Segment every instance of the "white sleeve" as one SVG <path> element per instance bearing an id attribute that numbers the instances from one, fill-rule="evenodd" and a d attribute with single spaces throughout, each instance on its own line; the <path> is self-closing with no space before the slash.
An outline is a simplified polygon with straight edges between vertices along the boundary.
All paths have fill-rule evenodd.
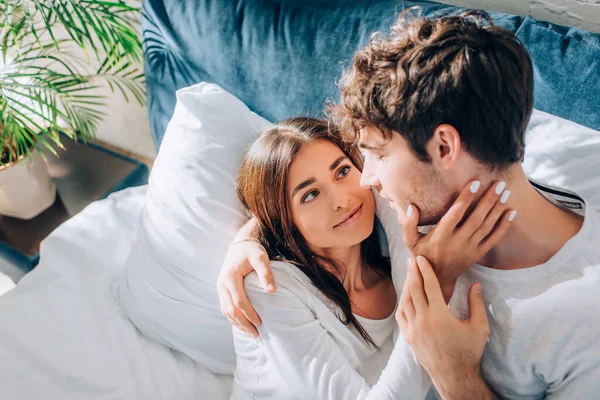
<path id="1" fill-rule="evenodd" d="M 414 356 L 408 345 L 400 335 L 386 367 L 376 385 L 371 387 L 365 380 L 352 366 L 337 344 L 321 324 L 309 306 L 305 294 L 297 294 L 276 277 L 278 287 L 276 293 L 268 294 L 262 289 L 255 274 L 249 274 L 244 282 L 248 297 L 264 323 L 259 328 L 259 345 L 282 379 L 298 397 L 323 400 L 341 400 L 374 399 L 379 400 L 424 399 L 431 386 L 431 381 Z"/>

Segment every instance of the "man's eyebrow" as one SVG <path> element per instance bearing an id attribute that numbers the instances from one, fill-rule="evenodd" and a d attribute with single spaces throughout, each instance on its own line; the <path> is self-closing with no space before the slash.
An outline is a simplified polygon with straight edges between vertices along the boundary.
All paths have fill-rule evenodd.
<path id="1" fill-rule="evenodd" d="M 315 183 L 317 181 L 313 178 L 311 178 L 301 183 L 294 189 L 292 193 L 292 197 L 299 191 L 308 186 Z"/>
<path id="2" fill-rule="evenodd" d="M 341 156 L 335 160 L 331 165 L 330 167 L 330 171 L 333 171 L 344 159 L 348 159 L 347 158 L 346 156 Z"/>
<path id="3" fill-rule="evenodd" d="M 358 147 L 362 149 L 373 150 L 380 150 L 384 147 L 380 146 L 373 146 L 358 142 Z"/>

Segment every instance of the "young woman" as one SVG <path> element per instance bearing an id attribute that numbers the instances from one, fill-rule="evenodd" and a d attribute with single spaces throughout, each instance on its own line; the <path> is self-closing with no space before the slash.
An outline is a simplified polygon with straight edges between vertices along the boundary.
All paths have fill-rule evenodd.
<path id="1" fill-rule="evenodd" d="M 338 132 L 325 121 L 311 118 L 296 118 L 285 121 L 261 134 L 248 150 L 241 163 L 237 185 L 239 198 L 258 225 L 258 240 L 266 250 L 277 286 L 276 293 L 265 293 L 254 272 L 243 280 L 247 296 L 262 320 L 257 340 L 234 327 L 234 334 L 237 362 L 232 399 L 260 398 L 265 399 L 407 399 L 424 398 L 430 386 L 429 380 L 398 331 L 398 325 L 394 317 L 399 295 L 394 288 L 389 259 L 383 256 L 374 226 L 376 203 L 373 192 L 360 186 L 362 158 L 355 146 L 343 142 Z M 385 202 L 377 200 L 378 212 Z M 468 266 L 476 260 L 465 260 Z"/>

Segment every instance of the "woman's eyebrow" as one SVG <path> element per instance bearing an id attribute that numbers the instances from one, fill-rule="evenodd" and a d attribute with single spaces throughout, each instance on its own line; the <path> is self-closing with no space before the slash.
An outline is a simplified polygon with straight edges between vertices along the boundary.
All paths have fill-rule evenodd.
<path id="1" fill-rule="evenodd" d="M 338 158 L 331 164 L 330 169 L 330 171 L 333 171 L 344 159 L 348 159 L 347 158 L 346 156 L 342 156 Z"/>
<path id="2" fill-rule="evenodd" d="M 294 189 L 292 193 L 292 197 L 299 191 L 308 186 L 315 183 L 316 182 L 316 178 L 311 178 L 301 183 Z M 343 161 L 348 158 L 345 156 L 341 156 L 338 158 L 331 164 L 330 169 L 332 171 Z"/>
<path id="3" fill-rule="evenodd" d="M 315 178 L 311 178 L 301 183 L 294 189 L 292 193 L 292 197 L 299 191 L 308 186 L 315 183 L 316 181 L 316 179 Z"/>

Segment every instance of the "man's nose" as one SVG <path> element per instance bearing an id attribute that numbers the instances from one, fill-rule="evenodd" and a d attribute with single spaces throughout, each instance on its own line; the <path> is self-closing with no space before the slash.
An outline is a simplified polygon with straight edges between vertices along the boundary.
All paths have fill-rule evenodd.
<path id="1" fill-rule="evenodd" d="M 365 188 L 374 188 L 378 189 L 380 185 L 378 180 L 373 170 L 372 164 L 370 161 L 370 157 L 365 157 L 365 160 L 360 180 L 360 185 Z"/>

